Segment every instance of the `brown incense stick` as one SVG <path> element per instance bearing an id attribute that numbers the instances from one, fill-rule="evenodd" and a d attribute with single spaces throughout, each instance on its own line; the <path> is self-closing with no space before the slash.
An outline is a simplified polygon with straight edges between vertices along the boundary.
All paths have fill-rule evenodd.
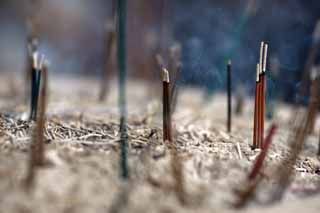
<path id="1" fill-rule="evenodd" d="M 261 120 L 260 133 L 259 148 L 262 148 L 262 143 L 264 139 L 264 129 L 265 111 L 265 97 L 266 81 L 265 77 L 266 78 L 265 74 L 266 70 L 266 63 L 267 57 L 268 45 L 265 43 L 264 42 L 263 49 L 263 61 L 262 70 L 260 71 L 261 75 L 261 93 L 260 100 L 261 98 L 260 104 L 261 102 L 260 108 L 261 106 L 260 122 Z"/>
<path id="2" fill-rule="evenodd" d="M 277 128 L 278 127 L 274 124 L 273 124 L 270 129 L 266 138 L 263 144 L 263 148 L 260 153 L 248 177 L 247 187 L 243 190 L 237 191 L 238 193 L 239 198 L 235 204 L 234 203 L 234 207 L 239 208 L 241 208 L 245 206 L 248 202 L 254 195 L 256 191 L 258 185 L 259 185 L 263 178 L 263 176 L 259 175 L 258 175 L 263 165 L 264 160 L 266 156 L 267 151 L 271 144 L 273 135 L 274 135 Z"/>
<path id="3" fill-rule="evenodd" d="M 271 126 L 267 136 L 263 143 L 262 149 L 253 167 L 253 168 L 250 173 L 248 177 L 249 180 L 251 181 L 256 178 L 256 177 L 259 173 L 261 169 L 265 158 L 269 147 L 270 147 L 272 140 L 274 134 L 275 134 L 277 127 L 275 124 L 271 124 L 273 125 Z"/>
<path id="4" fill-rule="evenodd" d="M 259 124 L 258 126 L 259 120 L 258 121 L 259 109 L 259 78 L 260 80 L 259 75 L 260 66 L 261 65 L 257 64 L 256 73 L 256 77 L 255 94 L 254 112 L 254 120 L 253 137 L 253 147 L 251 148 L 255 149 L 258 148 L 258 130 Z"/>
<path id="5" fill-rule="evenodd" d="M 170 100 L 170 86 L 169 71 L 164 68 L 162 69 L 163 87 L 163 137 L 164 141 L 168 141 L 172 142 L 171 123 L 171 114 L 170 105 L 171 107 Z"/>

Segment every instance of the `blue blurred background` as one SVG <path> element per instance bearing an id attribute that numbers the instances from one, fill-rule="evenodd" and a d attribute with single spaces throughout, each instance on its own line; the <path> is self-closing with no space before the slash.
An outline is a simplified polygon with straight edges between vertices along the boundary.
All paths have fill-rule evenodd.
<path id="1" fill-rule="evenodd" d="M 130 76 L 148 79 L 157 74 L 154 55 L 178 41 L 182 47 L 182 73 L 179 83 L 196 85 L 209 91 L 223 90 L 225 86 L 225 68 L 226 60 L 230 58 L 233 62 L 233 69 L 234 91 L 241 85 L 251 95 L 255 77 L 255 65 L 258 61 L 259 47 L 260 41 L 264 40 L 269 43 L 268 80 L 268 87 L 269 95 L 273 93 L 288 101 L 292 101 L 295 93 L 301 81 L 303 70 L 311 47 L 314 43 L 312 35 L 317 22 L 320 18 L 320 0 L 314 0 L 203 0 L 152 0 L 128 1 L 128 65 Z M 112 21 L 112 0 L 99 0 L 1 0 L 0 7 L 0 72 L 13 72 L 20 73 L 24 72 L 26 64 L 27 18 L 31 14 L 36 18 L 38 36 L 40 41 L 40 50 L 45 53 L 50 60 L 52 72 L 59 74 L 79 74 L 98 78 L 104 68 L 106 45 L 106 25 Z M 166 59 L 166 51 L 162 52 Z M 318 64 L 318 55 L 315 63 Z"/>

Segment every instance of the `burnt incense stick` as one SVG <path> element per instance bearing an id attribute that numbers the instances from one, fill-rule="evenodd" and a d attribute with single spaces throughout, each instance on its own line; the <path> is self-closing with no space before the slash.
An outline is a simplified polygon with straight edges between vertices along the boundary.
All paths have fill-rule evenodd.
<path id="1" fill-rule="evenodd" d="M 28 173 L 25 182 L 27 187 L 29 187 L 33 185 L 36 173 L 36 168 L 45 164 L 45 159 L 44 154 L 45 156 L 44 140 L 45 140 L 44 136 L 45 122 L 46 118 L 45 117 L 47 101 L 47 81 L 48 83 L 47 78 L 48 64 L 46 61 L 45 63 L 42 70 L 41 69 L 42 75 L 40 92 L 39 107 L 38 105 L 39 110 L 39 114 L 36 121 L 36 125 L 34 129 L 33 136 L 33 142 L 31 146 L 30 158 L 29 165 Z"/>
<path id="2" fill-rule="evenodd" d="M 127 120 L 126 97 L 126 28 L 127 6 L 127 0 L 117 0 L 117 16 L 118 14 L 117 23 L 117 30 L 118 28 L 117 37 L 118 35 L 117 42 L 118 68 L 119 68 L 119 99 L 120 121 L 120 159 L 121 177 L 125 180 L 129 178 L 129 173 L 127 155 L 127 125 L 126 127 Z"/>
<path id="3" fill-rule="evenodd" d="M 262 68 L 260 72 L 261 74 L 261 87 L 260 100 L 261 98 L 260 105 L 261 108 L 260 115 L 261 124 L 260 129 L 260 133 L 259 148 L 262 148 L 262 143 L 264 139 L 264 130 L 265 112 L 265 96 L 266 82 L 265 75 L 266 69 L 266 65 L 268 46 L 266 43 L 264 43 L 263 48 L 263 63 L 261 67 Z"/>
<path id="4" fill-rule="evenodd" d="M 227 130 L 230 134 L 231 130 L 231 126 L 232 118 L 231 119 L 232 113 L 232 109 L 231 91 L 232 87 L 231 78 L 231 62 L 232 64 L 231 60 L 229 60 L 227 66 Z"/>
<path id="5" fill-rule="evenodd" d="M 259 121 L 258 117 L 259 119 L 259 85 L 260 77 L 259 79 L 260 66 L 261 65 L 257 64 L 256 71 L 256 76 L 255 93 L 254 111 L 254 120 L 253 137 L 253 147 L 251 148 L 255 149 L 258 148 L 258 135 Z"/>
<path id="6" fill-rule="evenodd" d="M 168 141 L 172 142 L 171 123 L 171 116 L 170 91 L 170 86 L 169 71 L 164 68 L 162 69 L 163 87 L 163 138 L 164 142 L 167 141 Z"/>
<path id="7" fill-rule="evenodd" d="M 259 173 L 261 169 L 265 158 L 267 153 L 268 149 L 270 146 L 272 142 L 273 135 L 275 134 L 277 127 L 277 125 L 273 124 L 272 125 L 269 130 L 268 134 L 263 143 L 263 146 L 261 151 L 248 177 L 249 181 L 251 181 L 256 178 L 256 177 Z"/>
<path id="8" fill-rule="evenodd" d="M 30 110 L 30 120 L 35 121 L 36 121 L 37 115 L 38 104 L 39 94 L 40 85 L 41 77 L 41 72 L 44 59 L 44 57 L 42 54 L 41 56 L 37 53 L 39 52 L 35 52 L 33 56 L 33 62 L 31 84 L 31 98 L 30 105 L 31 103 Z"/>

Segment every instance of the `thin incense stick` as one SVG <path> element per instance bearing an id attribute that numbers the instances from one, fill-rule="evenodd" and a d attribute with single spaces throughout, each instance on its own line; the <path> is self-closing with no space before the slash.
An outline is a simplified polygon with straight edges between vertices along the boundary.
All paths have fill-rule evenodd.
<path id="1" fill-rule="evenodd" d="M 231 124 L 232 120 L 231 115 L 232 117 L 231 106 L 232 108 L 231 91 L 232 87 L 231 80 L 231 60 L 229 60 L 227 66 L 227 131 L 230 132 L 231 132 Z"/>
<path id="2" fill-rule="evenodd" d="M 265 42 L 263 50 L 263 63 L 261 73 L 261 107 L 261 113 L 260 118 L 261 122 L 260 137 L 260 143 L 259 148 L 262 148 L 262 143 L 264 139 L 264 129 L 265 111 L 265 98 L 266 80 L 265 78 L 267 54 L 268 48 L 268 46 Z"/>
<path id="3" fill-rule="evenodd" d="M 251 181 L 256 178 L 256 177 L 259 173 L 259 171 L 260 171 L 267 153 L 269 147 L 270 147 L 272 140 L 272 138 L 276 131 L 277 127 L 275 124 L 271 124 L 273 125 L 271 126 L 268 134 L 266 138 L 263 143 L 263 147 L 248 177 L 249 180 Z"/>
<path id="4" fill-rule="evenodd" d="M 31 87 L 31 100 L 30 105 L 31 103 L 30 110 L 31 108 L 30 115 L 30 120 L 36 121 L 37 115 L 38 104 L 41 76 L 42 65 L 44 60 L 44 56 L 43 55 L 39 56 L 38 52 L 35 52 L 33 56 L 33 66 L 32 70 Z"/>
<path id="5" fill-rule="evenodd" d="M 118 17 L 117 24 L 118 34 L 117 45 L 119 76 L 119 98 L 120 120 L 120 158 L 121 176 L 124 180 L 129 178 L 129 174 L 127 158 L 127 129 L 126 124 L 127 120 L 126 97 L 126 18 L 127 12 L 126 14 L 127 0 L 118 0 L 117 5 L 117 13 Z"/>
<path id="6" fill-rule="evenodd" d="M 42 74 L 40 93 L 39 106 L 39 114 L 36 121 L 36 126 L 33 133 L 33 142 L 31 146 L 31 148 L 29 166 L 27 177 L 25 182 L 27 187 L 29 187 L 33 185 L 36 174 L 36 168 L 45 164 L 45 151 L 44 142 L 45 138 L 44 136 L 45 122 L 46 118 L 45 118 L 47 99 L 47 75 L 48 65 L 46 62 L 41 70 Z"/>
<path id="7" fill-rule="evenodd" d="M 257 64 L 256 71 L 256 78 L 255 91 L 255 95 L 254 112 L 254 120 L 253 137 L 253 147 L 251 148 L 255 149 L 258 148 L 258 125 L 259 105 L 259 74 L 260 66 L 261 65 Z"/>
<path id="8" fill-rule="evenodd" d="M 170 105 L 171 107 L 170 101 L 171 103 L 170 96 L 170 86 L 169 71 L 164 68 L 162 69 L 163 85 L 163 138 L 164 142 L 167 141 L 168 141 L 172 142 L 171 123 L 171 112 Z"/>

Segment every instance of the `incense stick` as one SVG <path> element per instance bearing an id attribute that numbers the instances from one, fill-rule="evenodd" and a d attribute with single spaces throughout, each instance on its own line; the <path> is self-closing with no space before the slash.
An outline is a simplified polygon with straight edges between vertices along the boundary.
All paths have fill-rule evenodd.
<path id="1" fill-rule="evenodd" d="M 264 139 L 264 129 L 265 111 L 265 93 L 266 85 L 265 74 L 266 70 L 267 58 L 268 45 L 265 43 L 264 42 L 263 49 L 263 56 L 260 57 L 263 58 L 263 63 L 264 64 L 260 65 L 262 69 L 260 70 L 261 80 L 261 87 L 260 100 L 261 98 L 260 105 L 261 108 L 260 113 L 260 118 L 261 124 L 260 129 L 260 133 L 259 148 L 262 148 L 262 144 Z"/>
<path id="2" fill-rule="evenodd" d="M 231 86 L 232 88 L 231 79 L 231 60 L 229 60 L 227 66 L 227 130 L 230 134 L 231 130 L 231 126 L 232 118 L 231 119 L 232 114 L 231 107 L 232 107 L 231 92 Z"/>
<path id="3" fill-rule="evenodd" d="M 118 57 L 119 79 L 119 99 L 120 121 L 120 159 L 121 177 L 125 180 L 129 178 L 129 174 L 127 158 L 127 129 L 126 124 L 127 120 L 126 97 L 126 19 L 127 11 L 126 13 L 127 1 L 125 0 L 118 0 L 117 7 L 117 11 L 118 19 L 117 23 L 118 25 L 117 29 L 118 29 L 117 49 Z"/>
<path id="4" fill-rule="evenodd" d="M 278 127 L 274 124 L 273 123 L 269 130 L 269 132 L 266 138 L 263 143 L 262 149 L 248 177 L 249 180 L 251 181 L 256 178 L 256 177 L 259 173 L 263 164 L 265 158 L 268 150 L 272 142 L 273 135 L 275 134 L 277 128 Z"/>
<path id="5" fill-rule="evenodd" d="M 162 69 L 163 85 L 163 140 L 172 142 L 171 123 L 171 111 L 170 106 L 171 108 L 170 99 L 170 86 L 169 71 L 164 68 Z"/>
<path id="6" fill-rule="evenodd" d="M 31 103 L 30 110 L 30 120 L 35 121 L 36 121 L 37 115 L 38 103 L 40 86 L 41 78 L 41 72 L 44 59 L 44 55 L 39 56 L 38 52 L 35 52 L 33 56 L 33 66 L 32 70 L 31 89 L 31 98 L 30 105 Z"/>
<path id="7" fill-rule="evenodd" d="M 253 137 L 253 147 L 251 148 L 255 149 L 258 148 L 258 138 L 259 118 L 258 120 L 259 116 L 259 85 L 260 77 L 259 79 L 260 66 L 261 65 L 257 64 L 256 71 L 256 77 L 255 94 L 254 112 L 254 120 Z"/>
<path id="8" fill-rule="evenodd" d="M 40 93 L 40 100 L 38 108 L 39 108 L 39 114 L 36 121 L 36 125 L 34 129 L 33 136 L 33 142 L 31 146 L 30 158 L 29 165 L 28 173 L 25 182 L 26 186 L 29 187 L 33 185 L 36 173 L 36 168 L 44 165 L 45 161 L 44 135 L 45 123 L 46 118 L 45 118 L 47 99 L 47 87 L 48 81 L 47 79 L 48 63 L 46 62 L 43 67 L 41 71 L 42 75 Z"/>

